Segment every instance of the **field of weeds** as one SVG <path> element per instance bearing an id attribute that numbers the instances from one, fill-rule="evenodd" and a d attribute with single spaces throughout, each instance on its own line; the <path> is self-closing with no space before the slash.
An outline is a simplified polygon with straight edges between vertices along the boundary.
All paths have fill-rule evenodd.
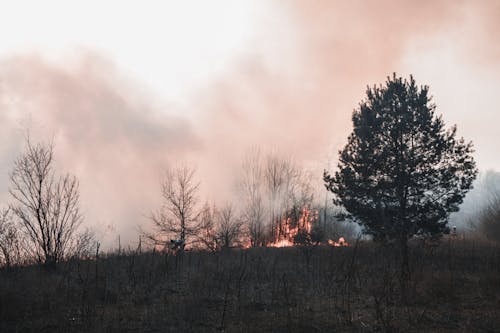
<path id="1" fill-rule="evenodd" d="M 443 240 L 438 247 L 414 243 L 411 247 L 411 275 L 407 285 L 406 297 L 402 298 L 398 252 L 394 247 L 361 242 L 348 247 L 307 247 L 236 249 L 215 254 L 204 252 L 186 252 L 181 255 L 134 252 L 104 255 L 95 260 L 64 262 L 54 272 L 35 266 L 0 270 L 0 332 L 373 332 L 495 332 L 500 328 L 500 246 L 475 241 Z"/>

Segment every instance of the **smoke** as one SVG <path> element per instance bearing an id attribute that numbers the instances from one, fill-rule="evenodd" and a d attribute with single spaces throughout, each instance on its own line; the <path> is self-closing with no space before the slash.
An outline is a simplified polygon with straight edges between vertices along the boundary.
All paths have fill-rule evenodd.
<path id="1" fill-rule="evenodd" d="M 490 206 L 495 204 L 495 200 L 500 197 L 500 172 L 489 170 L 481 173 L 474 183 L 474 187 L 466 196 L 459 212 L 453 213 L 450 217 L 450 225 L 454 225 L 463 230 L 480 231 L 481 229 L 481 214 L 489 208 Z"/>
<path id="2" fill-rule="evenodd" d="M 479 141 L 482 146 L 478 161 L 487 163 L 487 167 L 494 167 L 491 162 L 494 134 L 483 135 L 486 126 L 477 129 L 470 120 L 473 102 L 464 103 L 464 99 L 471 101 L 481 100 L 486 106 L 494 103 L 494 94 L 466 91 L 471 84 L 482 88 L 481 76 L 467 76 L 478 65 L 471 55 L 473 49 L 479 50 L 485 57 L 490 57 L 494 49 L 473 47 L 477 40 L 494 42 L 493 35 L 484 36 L 477 27 L 484 11 L 492 5 L 488 2 L 424 1 L 387 1 L 377 2 L 355 1 L 317 1 L 277 1 L 280 11 L 263 18 L 264 25 L 273 28 L 262 30 L 247 55 L 231 66 L 227 75 L 217 78 L 212 85 L 195 96 L 191 107 L 199 121 L 195 125 L 202 134 L 206 155 L 222 157 L 227 163 L 214 166 L 226 180 L 216 177 L 214 172 L 210 172 L 213 185 L 224 183 L 235 168 L 235 161 L 240 161 L 242 153 L 252 146 L 269 147 L 294 156 L 319 176 L 326 167 L 334 168 L 337 150 L 343 146 L 351 129 L 351 112 L 364 97 L 366 85 L 379 84 L 394 72 L 404 76 L 414 74 L 418 83 L 430 85 L 432 94 L 445 97 L 438 100 L 438 110 L 450 126 L 457 122 L 460 134 L 468 140 Z M 459 74 L 451 76 L 436 67 L 431 68 L 436 75 L 427 80 L 427 68 L 409 65 L 407 59 L 427 55 L 428 48 L 441 52 L 439 44 L 435 43 L 436 39 L 450 38 L 451 42 L 458 40 L 457 52 L 464 58 L 449 70 Z M 491 25 L 499 15 L 489 14 L 489 19 L 481 24 Z M 459 37 L 462 30 L 467 32 L 470 43 L 464 42 Z M 447 82 L 435 90 L 433 82 Z M 480 111 L 484 117 L 490 117 L 486 108 Z M 500 80 L 494 79 L 492 87 L 500 85 Z M 500 119 L 498 115 L 494 115 L 491 124 Z M 456 70 L 464 67 L 469 71 L 464 73 Z M 500 62 L 493 64 L 500 70 Z"/>
<path id="3" fill-rule="evenodd" d="M 408 58 L 427 55 L 427 47 L 436 48 L 436 40 L 449 37 L 460 56 L 455 68 L 468 67 L 467 73 L 475 71 L 478 66 L 488 66 L 494 75 L 489 84 L 499 87 L 500 64 L 498 60 L 499 48 L 496 42 L 500 19 L 499 5 L 494 1 L 460 2 L 450 0 L 432 1 L 275 1 L 273 12 L 260 13 L 258 32 L 247 48 L 206 86 L 191 92 L 189 101 L 181 106 L 164 100 L 143 87 L 140 81 L 128 77 L 108 59 L 96 53 L 85 53 L 79 57 L 55 63 L 35 55 L 13 56 L 0 60 L 0 200 L 7 203 L 8 174 L 13 160 L 22 150 L 26 129 L 30 129 L 33 140 L 54 141 L 58 170 L 71 172 L 80 179 L 84 211 L 88 223 L 104 230 L 111 224 L 124 242 L 135 240 L 137 226 L 146 223 L 146 215 L 160 204 L 159 178 L 166 165 L 187 161 L 197 167 L 202 187 L 201 197 L 220 202 L 238 199 L 235 188 L 244 158 L 249 149 L 257 147 L 290 155 L 312 171 L 320 189 L 322 169 L 335 167 L 336 151 L 342 147 L 351 129 L 351 112 L 364 96 L 366 85 L 381 82 L 394 71 L 401 75 L 414 74 L 418 83 L 429 84 L 434 95 L 445 97 L 438 100 L 438 111 L 457 122 L 459 130 L 467 139 L 484 143 L 478 161 L 488 161 L 490 168 L 500 162 L 491 159 L 496 131 L 475 128 L 469 120 L 471 110 L 448 102 L 457 98 L 454 86 L 461 80 L 472 82 L 470 77 L 451 76 L 434 67 L 435 77 L 427 75 L 426 69 L 408 65 Z M 493 93 L 484 97 L 479 89 L 467 98 L 482 98 L 483 111 L 489 126 L 500 123 Z M 481 84 L 479 75 L 473 83 Z"/>
<path id="4" fill-rule="evenodd" d="M 189 121 L 180 117 L 169 115 L 169 105 L 155 104 L 154 97 L 141 90 L 139 85 L 121 76 L 111 63 L 95 55 L 88 54 L 68 68 L 55 65 L 36 56 L 16 57 L 2 61 L 0 65 L 1 88 L 0 93 L 1 120 L 4 129 L 0 154 L 2 162 L 1 185 L 4 192 L 8 186 L 8 169 L 17 155 L 22 151 L 24 138 L 28 129 L 32 140 L 54 143 L 57 170 L 75 174 L 80 179 L 83 210 L 88 224 L 97 227 L 102 236 L 109 229 L 117 229 L 125 241 L 135 237 L 137 226 L 155 205 L 159 204 L 159 181 L 162 169 L 170 162 L 184 158 L 200 149 L 200 143 Z"/>

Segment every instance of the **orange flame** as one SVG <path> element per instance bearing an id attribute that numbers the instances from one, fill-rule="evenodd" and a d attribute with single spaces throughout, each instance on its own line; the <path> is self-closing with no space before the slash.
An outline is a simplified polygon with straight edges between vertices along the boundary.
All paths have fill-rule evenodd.
<path id="1" fill-rule="evenodd" d="M 300 216 L 295 227 L 290 226 L 292 222 L 290 218 L 285 218 L 281 220 L 278 226 L 278 231 L 276 235 L 275 240 L 271 243 L 267 245 L 270 247 L 290 247 L 295 245 L 294 241 L 296 236 L 301 232 L 307 233 L 305 235 L 310 235 L 312 228 L 312 223 L 317 217 L 317 212 L 312 213 L 308 208 L 303 208 Z"/>
<path id="2" fill-rule="evenodd" d="M 335 247 L 345 247 L 349 246 L 348 242 L 345 241 L 344 237 L 340 237 L 338 242 L 336 242 L 333 240 L 328 240 L 328 244 Z"/>
<path id="3" fill-rule="evenodd" d="M 318 212 L 303 208 L 300 213 L 300 216 L 293 227 L 292 217 L 284 217 L 275 227 L 275 231 L 274 240 L 266 245 L 268 247 L 277 247 L 275 248 L 292 247 L 298 245 L 296 237 L 301 233 L 303 233 L 304 237 L 310 241 L 311 241 L 311 234 L 313 222 L 318 219 Z M 335 247 L 345 247 L 350 246 L 343 236 L 337 242 L 331 239 L 327 241 L 328 244 Z M 241 247 L 245 248 L 250 248 L 251 246 L 250 240 Z"/>

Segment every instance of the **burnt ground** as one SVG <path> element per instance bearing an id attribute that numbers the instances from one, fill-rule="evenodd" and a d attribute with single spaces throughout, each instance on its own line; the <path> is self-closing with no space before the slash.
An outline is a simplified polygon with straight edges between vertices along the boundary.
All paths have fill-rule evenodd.
<path id="1" fill-rule="evenodd" d="M 411 244 L 411 274 L 403 297 L 397 249 L 368 242 L 345 248 L 320 246 L 311 248 L 261 248 L 245 250 L 236 249 L 220 253 L 186 252 L 181 256 L 153 253 L 108 254 L 96 260 L 75 260 L 61 264 L 55 272 L 35 266 L 0 270 L 0 332 L 374 332 L 500 332 L 500 246 L 475 241 L 445 240 L 438 247 Z"/>

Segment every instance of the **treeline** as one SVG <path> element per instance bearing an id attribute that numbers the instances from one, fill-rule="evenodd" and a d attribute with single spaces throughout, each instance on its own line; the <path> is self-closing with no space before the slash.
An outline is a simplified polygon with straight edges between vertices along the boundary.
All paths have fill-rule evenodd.
<path id="1" fill-rule="evenodd" d="M 195 169 L 188 166 L 181 166 L 167 170 L 161 185 L 161 192 L 163 199 L 163 206 L 151 214 L 151 229 L 141 232 L 153 246 L 162 247 L 171 245 L 186 246 L 214 251 L 232 247 L 278 246 L 280 241 L 301 245 L 312 245 L 327 241 L 329 238 L 352 237 L 355 231 L 355 227 L 339 221 L 335 217 L 336 212 L 330 201 L 326 199 L 323 205 L 318 204 L 319 193 L 326 193 L 313 187 L 313 176 L 301 167 L 292 159 L 276 153 L 265 153 L 255 150 L 248 154 L 242 164 L 242 171 L 237 183 L 237 203 L 229 202 L 219 207 L 212 203 L 202 201 L 199 196 L 199 183 L 196 177 Z"/>
<path id="2" fill-rule="evenodd" d="M 436 114 L 436 106 L 432 103 L 428 86 L 418 86 L 412 76 L 407 79 L 392 74 L 384 84 L 367 88 L 366 97 L 352 113 L 353 130 L 339 156 L 336 172 L 325 170 L 323 180 L 327 193 L 315 187 L 314 176 L 289 157 L 274 153 L 250 152 L 242 163 L 234 202 L 217 206 L 200 198 L 200 183 L 192 166 L 185 165 L 168 169 L 159 186 L 163 200 L 162 206 L 150 214 L 149 223 L 141 223 L 141 238 L 155 250 L 182 250 L 186 247 L 216 251 L 233 247 L 284 246 L 292 245 L 313 246 L 338 237 L 352 237 L 354 227 L 338 221 L 337 216 L 358 223 L 361 231 L 380 243 L 399 243 L 404 281 L 409 274 L 409 240 L 416 237 L 435 240 L 450 232 L 449 215 L 457 212 L 478 173 L 473 154 L 473 144 L 458 136 L 456 126 L 446 128 L 443 118 Z M 91 233 L 83 228 L 83 218 L 79 209 L 78 180 L 72 175 L 56 175 L 53 169 L 53 145 L 33 144 L 27 139 L 26 151 L 15 161 L 10 177 L 11 204 L 1 215 L 2 264 L 9 265 L 20 260 L 32 260 L 52 267 L 59 261 L 75 256 L 89 255 L 99 244 Z M 477 216 L 477 227 L 494 240 L 498 240 L 500 195 L 495 193 L 487 207 Z M 333 204 L 325 197 L 328 192 L 333 194 Z"/>
<path id="3" fill-rule="evenodd" d="M 203 200 L 200 196 L 200 183 L 196 176 L 196 169 L 186 165 L 167 169 L 159 187 L 163 205 L 151 213 L 147 221 L 139 221 L 141 246 L 156 250 L 200 249 L 214 252 L 233 247 L 255 247 L 272 245 L 284 240 L 289 245 L 316 245 L 329 239 L 352 238 L 356 229 L 354 225 L 339 221 L 335 217 L 336 212 L 330 200 L 325 199 L 323 204 L 319 204 L 320 194 L 327 195 L 313 186 L 313 176 L 292 159 L 278 153 L 265 153 L 255 150 L 248 153 L 242 164 L 242 172 L 238 179 L 236 201 L 226 203 L 220 206 Z M 28 137 L 25 150 L 15 161 L 9 176 L 10 182 L 9 191 L 12 202 L 0 211 L 0 266 L 37 263 L 53 268 L 61 260 L 95 256 L 101 244 L 93 231 L 85 227 L 84 219 L 79 206 L 79 182 L 75 176 L 68 174 L 58 174 L 54 168 L 54 150 L 52 144 L 32 143 Z"/>

